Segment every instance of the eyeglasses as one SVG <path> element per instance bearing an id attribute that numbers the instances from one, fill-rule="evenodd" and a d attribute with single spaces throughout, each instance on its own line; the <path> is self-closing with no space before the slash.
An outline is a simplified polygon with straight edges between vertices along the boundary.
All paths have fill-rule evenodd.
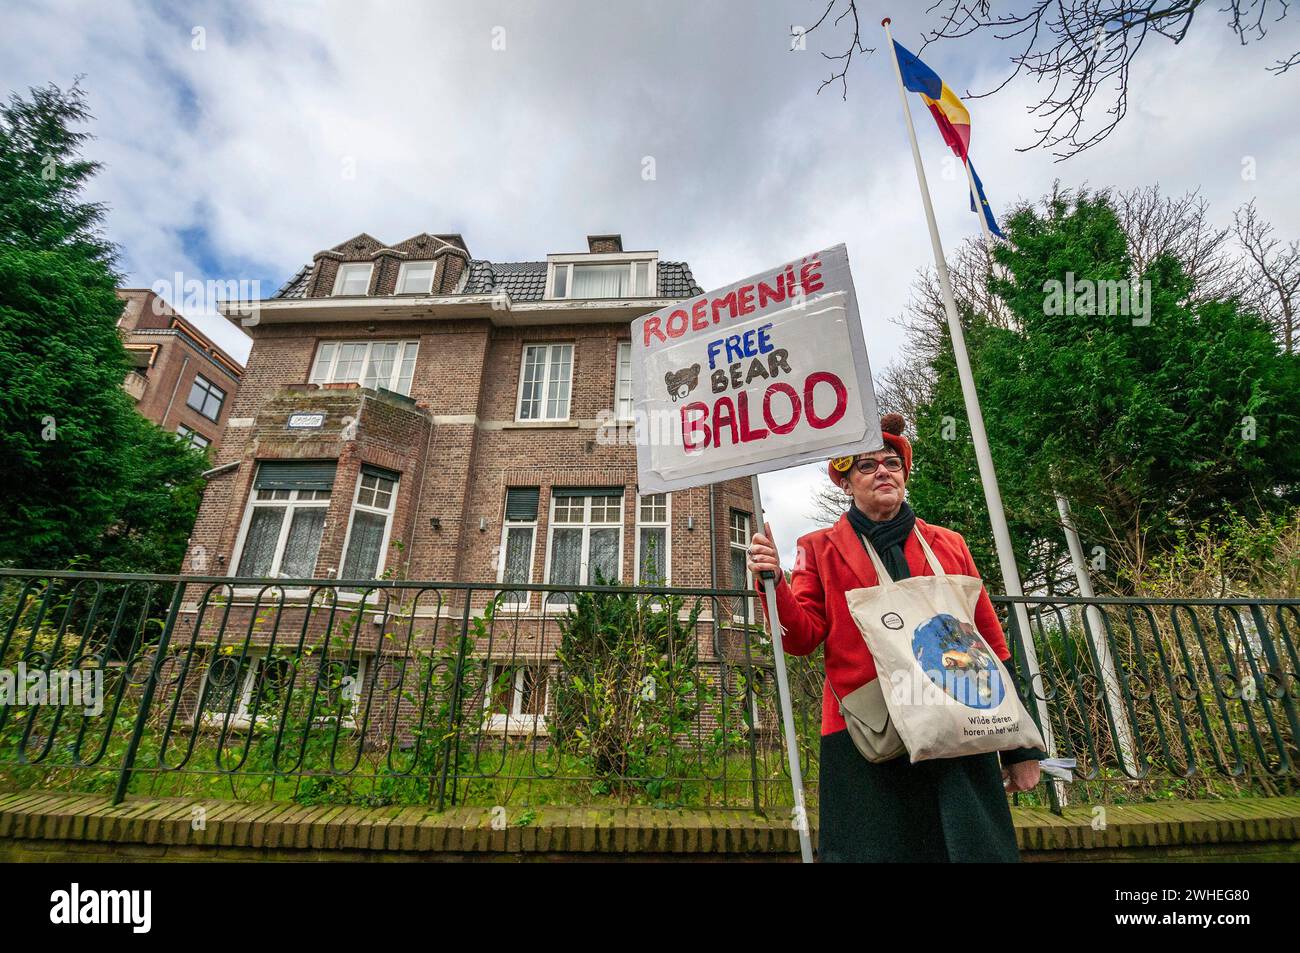
<path id="1" fill-rule="evenodd" d="M 882 463 L 888 472 L 900 472 L 903 468 L 903 460 L 897 456 L 888 456 L 879 460 L 870 458 L 858 460 L 854 465 L 859 471 L 869 475 L 873 475 Z"/>

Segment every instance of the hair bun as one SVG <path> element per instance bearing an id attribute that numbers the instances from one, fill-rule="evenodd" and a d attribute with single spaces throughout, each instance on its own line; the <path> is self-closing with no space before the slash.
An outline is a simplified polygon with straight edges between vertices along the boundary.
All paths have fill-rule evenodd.
<path id="1" fill-rule="evenodd" d="M 884 432 L 896 435 L 902 435 L 904 430 L 905 424 L 903 416 L 897 413 L 891 413 L 883 416 L 880 423 L 881 429 Z"/>

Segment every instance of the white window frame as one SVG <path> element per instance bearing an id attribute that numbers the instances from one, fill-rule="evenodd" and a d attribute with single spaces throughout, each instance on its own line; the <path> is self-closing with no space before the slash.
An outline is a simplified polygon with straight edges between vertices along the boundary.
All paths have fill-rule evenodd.
<path id="1" fill-rule="evenodd" d="M 664 528 L 665 547 L 664 556 L 665 578 L 652 584 L 671 587 L 672 569 L 672 493 L 652 494 L 638 494 L 636 498 L 636 522 L 634 546 L 634 575 L 637 585 L 647 584 L 641 580 L 641 528 Z M 661 521 L 647 521 L 643 520 L 642 505 L 643 500 L 651 496 L 663 496 L 665 500 L 665 518 Z"/>
<path id="2" fill-rule="evenodd" d="M 394 362 L 387 383 L 377 381 L 377 385 L 409 397 L 409 388 L 405 391 L 401 390 L 401 375 L 408 348 L 414 347 L 411 384 L 413 384 L 419 359 L 419 341 L 415 339 L 387 339 L 372 341 L 342 340 L 323 340 L 319 341 L 312 360 L 308 382 L 317 384 L 340 383 L 356 383 L 363 386 L 376 346 L 395 344 L 398 346 L 398 357 Z M 357 378 L 336 379 L 342 349 L 349 346 L 365 348 Z M 333 348 L 324 371 L 320 367 L 321 357 L 326 348 Z"/>
<path id="3" fill-rule="evenodd" d="M 398 495 L 401 484 L 400 476 L 394 480 L 387 509 L 361 503 L 360 498 L 364 486 L 363 481 L 370 475 L 362 471 L 358 473 L 343 546 L 341 553 L 339 567 L 339 578 L 345 578 L 344 574 L 356 513 L 361 512 L 383 516 L 385 523 L 378 563 L 375 570 L 375 579 L 381 578 L 385 567 Z M 376 476 L 376 479 L 390 479 L 386 477 Z"/>
<path id="4" fill-rule="evenodd" d="M 332 491 L 267 490 L 261 491 L 254 488 L 250 493 L 234 552 L 231 574 L 238 575 L 238 569 L 243 560 L 245 543 L 255 509 L 261 507 L 285 507 L 285 512 L 283 516 L 270 571 L 265 576 L 269 579 L 280 578 L 279 570 L 283 560 L 285 547 L 296 509 L 313 507 L 328 510 L 331 501 Z M 286 498 L 258 500 L 259 492 L 284 492 L 290 495 Z M 299 493 L 326 493 L 325 498 L 300 499 Z M 287 589 L 286 594 L 301 590 Z M 317 564 L 321 553 L 318 547 Z M 241 592 L 251 587 L 240 587 Z M 313 565 L 313 574 L 317 567 Z"/>
<path id="5" fill-rule="evenodd" d="M 556 255 L 548 256 L 548 269 L 545 298 L 557 300 L 643 300 L 656 298 L 658 294 L 657 281 L 658 252 Z M 634 292 L 626 298 L 573 299 L 573 265 L 595 265 L 626 264 L 629 271 L 629 288 Z M 647 290 L 645 295 L 635 295 L 635 266 L 641 263 L 647 263 Z M 556 295 L 557 273 L 564 273 L 564 295 Z"/>
<path id="6" fill-rule="evenodd" d="M 268 656 L 264 652 L 260 654 L 247 653 L 246 657 L 248 662 L 242 685 L 238 688 L 239 700 L 229 715 L 229 727 L 233 730 L 247 730 L 252 726 L 251 709 L 252 696 L 257 687 L 258 677 Z M 352 687 L 344 687 L 343 691 L 352 696 L 348 712 L 341 721 L 342 727 L 355 729 L 357 708 L 363 696 L 362 688 L 365 684 L 366 656 L 360 654 L 353 660 L 324 660 L 323 664 L 340 661 L 357 663 L 357 674 L 349 677 L 354 679 Z M 191 722 L 196 728 L 221 728 L 226 724 L 227 712 L 213 710 L 206 705 L 198 710 Z M 207 657 L 200 687 L 200 700 L 206 690 L 207 680 L 213 664 L 223 659 L 234 661 L 242 656 L 220 653 Z M 334 714 L 316 714 L 312 726 L 330 724 Z M 269 724 L 273 718 L 261 709 L 256 720 L 258 724 Z M 305 690 L 309 693 L 316 690 L 310 682 L 304 686 L 296 686 L 295 691 Z"/>
<path id="7" fill-rule="evenodd" d="M 507 590 L 503 587 L 511 585 L 518 585 L 522 583 L 507 583 L 504 579 L 506 564 L 508 539 L 510 530 L 527 529 L 530 534 L 528 549 L 528 584 L 534 584 L 535 556 L 538 520 L 535 516 L 533 520 L 510 520 L 503 515 L 503 522 L 497 568 L 497 583 L 503 586 L 502 593 L 507 591 L 514 592 L 519 590 Z M 507 601 L 503 599 L 499 604 L 500 608 L 511 611 L 527 611 L 531 605 L 531 591 L 522 589 L 523 601 Z"/>
<path id="8" fill-rule="evenodd" d="M 359 297 L 367 295 L 373 278 L 374 262 L 347 262 L 340 263 L 336 273 L 336 277 L 331 296 L 340 296 Z M 345 283 L 344 275 L 350 270 L 354 272 L 362 267 L 366 268 L 366 289 L 358 294 L 345 295 L 342 290 Z"/>
<path id="9" fill-rule="evenodd" d="M 606 498 L 606 495 L 589 495 L 580 497 L 583 501 L 583 523 L 567 522 L 557 525 L 555 515 L 558 498 L 552 493 L 549 510 L 548 531 L 543 578 L 550 584 L 554 533 L 557 528 L 564 529 L 581 528 L 583 532 L 579 568 L 579 581 L 573 585 L 578 588 L 592 584 L 588 581 L 590 570 L 590 543 L 592 530 L 616 528 L 618 532 L 618 549 L 616 564 L 621 578 L 624 553 L 624 512 L 625 492 L 617 496 L 619 512 L 617 522 L 591 523 L 591 501 L 595 498 Z M 572 605 L 572 601 L 555 602 L 550 598 L 560 593 L 548 593 L 543 602 L 546 612 L 565 612 Z"/>
<path id="10" fill-rule="evenodd" d="M 201 374 L 196 373 L 191 385 L 190 391 L 186 401 L 186 406 L 196 411 L 206 418 L 215 422 L 219 421 L 226 400 L 229 396 L 228 392 Z M 207 402 L 207 397 L 219 395 L 216 416 L 209 415 L 204 408 Z M 192 402 L 195 386 L 203 387 L 205 395 L 199 406 L 195 406 Z"/>
<path id="11" fill-rule="evenodd" d="M 547 736 L 548 730 L 545 713 L 549 709 L 553 671 L 544 660 L 535 663 L 506 660 L 488 659 L 487 664 L 487 681 L 484 692 L 484 730 L 495 733 Z M 522 711 L 525 669 L 535 669 L 545 673 L 544 690 L 541 714 L 529 714 Z M 497 669 L 514 670 L 514 675 L 511 680 L 509 710 L 503 715 L 492 711 L 494 699 L 492 690 L 498 676 Z"/>
<path id="12" fill-rule="evenodd" d="M 729 558 L 733 552 L 740 551 L 748 555 L 749 542 L 752 536 L 753 516 L 733 508 L 728 513 L 728 523 L 727 528 L 729 549 L 728 549 Z M 733 610 L 733 622 L 762 624 L 756 613 L 758 607 L 752 596 L 749 600 L 750 610 L 748 618 L 744 612 Z M 736 515 L 744 518 L 744 543 L 737 542 L 734 535 L 735 531 L 732 520 Z M 754 584 L 752 573 L 748 567 L 748 561 L 746 557 L 745 582 L 745 589 L 752 591 Z M 729 588 L 735 588 L 735 582 L 731 578 L 730 558 L 728 564 Z M 736 609 L 741 608 L 738 602 Z"/>
<path id="13" fill-rule="evenodd" d="M 437 275 L 437 261 L 425 259 L 402 262 L 399 267 L 399 271 L 393 295 L 429 295 Z M 428 286 L 421 290 L 411 291 L 403 290 L 407 268 L 413 265 L 429 265 L 430 269 Z"/>
<path id="14" fill-rule="evenodd" d="M 575 342 L 530 342 L 522 345 L 515 406 L 515 422 L 520 423 L 549 422 L 561 422 L 570 420 L 575 378 L 574 372 L 577 348 Z M 523 392 L 525 373 L 529 349 L 545 348 L 546 356 L 543 365 L 543 374 L 541 394 L 538 399 L 541 416 L 523 417 Z M 553 356 L 557 349 L 569 348 L 569 359 L 568 392 L 562 416 L 547 416 L 547 409 L 551 395 L 551 371 Z"/>
<path id="15" fill-rule="evenodd" d="M 634 408 L 632 388 L 632 370 L 631 341 L 618 342 L 616 353 L 614 399 L 613 413 L 617 422 L 634 422 Z M 627 377 L 623 378 L 623 368 L 626 363 Z"/>

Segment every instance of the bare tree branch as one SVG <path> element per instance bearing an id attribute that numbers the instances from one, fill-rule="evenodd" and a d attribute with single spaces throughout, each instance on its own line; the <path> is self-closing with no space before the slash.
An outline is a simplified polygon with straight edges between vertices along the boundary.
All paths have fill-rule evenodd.
<path id="1" fill-rule="evenodd" d="M 995 14 L 991 0 L 934 0 L 926 11 L 936 19 L 936 26 L 924 32 L 921 50 L 940 40 L 960 40 L 985 32 L 1011 45 L 1011 72 L 989 91 L 962 94 L 968 99 L 995 95 L 1023 74 L 1044 85 L 1043 97 L 1028 110 L 1045 123 L 1035 131 L 1038 139 L 1019 150 L 1050 149 L 1060 162 L 1104 141 L 1127 116 L 1130 72 L 1148 37 L 1155 35 L 1179 45 L 1188 35 L 1203 0 L 1019 0 L 1002 5 L 1011 9 Z M 1290 0 L 1227 0 L 1217 11 L 1227 15 L 1227 25 L 1242 45 L 1263 40 L 1271 26 L 1285 19 L 1290 11 Z M 831 0 L 827 13 L 842 1 L 849 6 L 833 23 L 851 15 L 855 31 L 848 53 L 832 59 L 843 60 L 843 68 L 822 86 L 838 79 L 847 90 L 845 78 L 858 37 L 857 0 Z M 1278 76 L 1300 63 L 1300 51 L 1265 68 Z"/>
<path id="2" fill-rule="evenodd" d="M 842 66 L 818 86 L 817 94 L 837 80 L 842 84 L 842 99 L 847 100 L 847 86 L 846 77 L 855 52 L 867 56 L 876 51 L 874 47 L 869 48 L 862 46 L 856 0 L 846 0 L 846 9 L 835 18 L 832 25 L 837 27 L 845 17 L 851 17 L 852 29 L 852 38 L 845 52 L 835 56 L 823 52 L 821 57 L 833 62 L 842 62 Z M 830 0 L 826 9 L 815 23 L 804 32 L 805 37 L 820 27 L 841 0 Z"/>
<path id="3" fill-rule="evenodd" d="M 1293 241 L 1288 244 L 1273 236 L 1273 226 L 1260 219 L 1253 200 L 1234 212 L 1235 232 L 1250 264 L 1250 281 L 1244 283 L 1242 300 L 1245 305 L 1257 311 L 1268 320 L 1278 334 L 1287 353 L 1295 353 L 1297 313 L 1300 309 L 1300 241 Z"/>

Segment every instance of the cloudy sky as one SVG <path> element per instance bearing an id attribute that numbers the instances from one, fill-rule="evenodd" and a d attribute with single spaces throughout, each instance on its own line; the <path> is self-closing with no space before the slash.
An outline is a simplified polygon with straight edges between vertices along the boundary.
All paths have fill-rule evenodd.
<path id="1" fill-rule="evenodd" d="M 848 42 L 845 30 L 824 26 L 791 52 L 791 27 L 814 23 L 826 0 L 770 2 L 315 2 L 300 0 L 239 4 L 7 0 L 0 50 L 0 90 L 83 79 L 96 119 L 90 155 L 106 165 L 92 192 L 111 206 L 107 224 L 131 287 L 193 279 L 256 280 L 268 296 L 317 252 L 363 230 L 392 243 L 421 231 L 462 233 L 476 257 L 534 261 L 549 252 L 584 250 L 588 233 L 621 232 L 628 248 L 656 248 L 667 259 L 686 259 L 706 290 L 840 241 L 849 248 L 873 367 L 895 360 L 904 336 L 897 324 L 917 271 L 933 263 L 892 70 L 883 52 L 854 60 L 845 101 L 837 88 L 816 92 L 831 69 L 819 52 L 839 53 Z M 1292 115 L 1300 70 L 1275 78 L 1262 67 L 1296 48 L 1300 15 L 1276 27 L 1265 41 L 1242 48 L 1214 10 L 1203 14 L 1182 46 L 1150 39 L 1131 79 L 1129 117 L 1102 145 L 1063 164 L 1044 152 L 1016 152 L 1033 140 L 1035 87 L 1024 81 L 969 104 L 973 117 L 972 153 L 995 209 L 1040 196 L 1058 176 L 1067 185 L 1130 187 L 1158 183 L 1169 194 L 1200 188 L 1220 225 L 1253 196 L 1284 238 L 1300 237 L 1300 193 L 1291 170 L 1300 140 Z M 930 47 L 924 57 L 958 94 L 989 89 L 1006 76 L 1008 47 L 989 38 Z M 944 178 L 946 150 L 924 112 L 917 125 L 946 248 L 978 233 L 961 178 Z M 783 552 L 809 527 L 810 496 L 825 474 L 809 467 L 763 477 L 764 501 Z M 917 50 L 925 3 L 862 3 L 865 44 L 884 48 L 878 19 L 892 14 L 896 39 Z M 240 359 L 248 340 L 217 317 L 190 314 Z"/>

